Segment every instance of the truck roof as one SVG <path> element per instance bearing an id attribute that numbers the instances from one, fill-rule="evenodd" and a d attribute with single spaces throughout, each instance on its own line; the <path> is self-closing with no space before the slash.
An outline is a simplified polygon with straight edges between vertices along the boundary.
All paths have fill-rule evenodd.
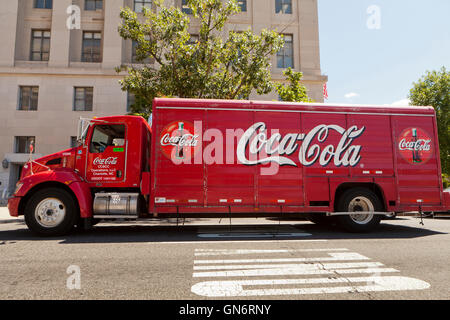
<path id="1" fill-rule="evenodd" d="M 151 129 L 146 119 L 145 120 L 142 116 L 124 115 L 116 115 L 114 116 L 96 117 L 91 120 L 91 121 L 96 122 L 94 121 L 103 122 L 111 122 L 126 123 L 131 124 L 142 123 L 147 126 L 150 131 L 151 131 Z"/>
<path id="2" fill-rule="evenodd" d="M 336 113 L 380 114 L 386 114 L 393 115 L 397 114 L 406 115 L 423 115 L 434 116 L 435 112 L 434 108 L 430 106 L 401 106 L 379 105 L 362 105 L 340 104 L 314 103 L 316 102 L 307 103 L 295 102 L 261 101 L 247 100 L 229 100 L 207 99 L 164 98 L 154 98 L 153 109 L 162 108 L 166 109 L 171 108 L 175 109 L 180 108 L 185 109 L 208 109 L 238 111 L 249 111 L 253 110 L 268 111 L 293 112 Z"/>

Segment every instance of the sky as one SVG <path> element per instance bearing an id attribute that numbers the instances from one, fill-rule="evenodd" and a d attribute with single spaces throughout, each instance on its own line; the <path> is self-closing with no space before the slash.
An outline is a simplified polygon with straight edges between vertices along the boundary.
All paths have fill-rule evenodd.
<path id="1" fill-rule="evenodd" d="M 320 49 L 322 74 L 328 75 L 328 103 L 375 104 L 386 104 L 407 105 L 407 97 L 413 83 L 419 79 L 429 70 L 437 70 L 444 66 L 450 70 L 450 0 L 318 0 Z"/>

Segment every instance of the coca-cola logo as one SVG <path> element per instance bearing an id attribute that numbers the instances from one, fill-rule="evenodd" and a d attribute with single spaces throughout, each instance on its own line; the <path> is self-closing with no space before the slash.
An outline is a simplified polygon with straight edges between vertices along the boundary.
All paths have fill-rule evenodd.
<path id="1" fill-rule="evenodd" d="M 420 128 L 406 128 L 400 135 L 398 139 L 398 148 L 399 152 L 406 161 L 411 164 L 422 164 L 427 162 L 431 157 L 433 152 L 432 147 L 432 140 L 426 132 Z"/>
<path id="2" fill-rule="evenodd" d="M 225 129 L 209 128 L 203 131 L 202 121 L 197 121 L 193 124 L 187 121 L 174 121 L 161 130 L 159 143 L 162 153 L 176 164 L 191 164 L 193 159 L 194 164 L 201 164 L 204 160 L 205 164 L 233 164 L 237 163 L 251 166 L 271 163 L 271 166 L 300 166 L 310 166 L 318 163 L 322 166 L 333 165 L 337 167 L 344 167 L 355 166 L 360 162 L 362 146 L 353 142 L 365 132 L 365 126 L 359 127 L 355 125 L 345 128 L 335 124 L 319 124 L 306 133 L 294 133 L 280 134 L 280 129 L 271 129 L 269 134 L 265 122 L 259 122 L 252 125 L 247 129 L 235 128 Z M 296 151 L 298 155 L 298 161 L 292 156 Z M 273 170 L 270 174 L 276 174 L 277 170 Z M 203 143 L 211 141 L 208 145 Z"/>
<path id="3" fill-rule="evenodd" d="M 199 136 L 198 134 L 194 134 L 194 125 L 188 121 L 174 121 L 169 124 L 162 130 L 160 140 L 160 146 L 163 154 L 170 159 L 182 161 L 193 157 L 195 147 L 201 147 Z"/>
<path id="4" fill-rule="evenodd" d="M 116 165 L 118 157 L 112 157 L 104 158 L 96 157 L 93 162 L 94 165 Z"/>
<path id="5" fill-rule="evenodd" d="M 291 133 L 287 134 L 283 137 L 278 133 L 273 134 L 268 138 L 265 122 L 257 122 L 245 131 L 238 144 L 237 151 L 238 160 L 243 164 L 250 165 L 264 164 L 269 162 L 273 162 L 283 165 L 298 166 L 293 160 L 287 157 L 298 150 L 298 158 L 300 163 L 305 166 L 310 166 L 318 161 L 321 166 L 326 166 L 331 162 L 336 166 L 355 166 L 361 159 L 360 153 L 361 149 L 361 145 L 352 145 L 353 141 L 364 132 L 365 127 L 358 128 L 357 126 L 353 126 L 347 129 L 343 128 L 338 125 L 328 125 L 322 124 L 315 127 L 307 133 Z M 325 143 L 331 131 L 339 133 L 341 137 L 337 145 L 329 144 Z M 299 147 L 298 141 L 302 141 L 302 145 Z M 248 149 L 248 159 L 246 155 Z"/>

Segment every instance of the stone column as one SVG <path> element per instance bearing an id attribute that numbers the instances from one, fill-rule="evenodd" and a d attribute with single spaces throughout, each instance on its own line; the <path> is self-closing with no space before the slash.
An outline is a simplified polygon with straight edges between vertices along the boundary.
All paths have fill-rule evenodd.
<path id="1" fill-rule="evenodd" d="M 53 1 L 52 18 L 51 37 L 50 48 L 49 67 L 68 67 L 69 65 L 70 32 L 70 31 L 67 25 L 67 21 L 71 16 L 67 12 L 68 7 L 72 5 L 72 0 L 59 0 L 57 1 Z"/>
<path id="2" fill-rule="evenodd" d="M 320 62 L 319 41 L 318 18 L 318 9 L 317 0 L 299 0 L 298 3 L 299 29 L 299 40 L 298 49 L 300 53 L 300 70 L 306 75 L 320 75 Z"/>
<path id="3" fill-rule="evenodd" d="M 14 66 L 15 54 L 16 32 L 17 28 L 18 6 L 18 0 L 9 0 L 7 1 L 2 1 L 0 13 L 0 30 L 2 30 L 0 37 L 1 44 L 0 49 L 0 66 Z"/>
<path id="4" fill-rule="evenodd" d="M 258 35 L 262 29 L 271 29 L 272 16 L 273 14 L 271 8 L 272 8 L 271 3 L 272 0 L 257 0 L 252 2 L 252 31 Z"/>
<path id="5" fill-rule="evenodd" d="M 118 32 L 118 28 L 121 23 L 120 15 L 120 8 L 124 6 L 124 0 L 109 0 L 104 2 L 104 22 L 103 45 L 103 62 L 102 67 L 105 69 L 112 69 L 122 64 L 122 39 Z"/>

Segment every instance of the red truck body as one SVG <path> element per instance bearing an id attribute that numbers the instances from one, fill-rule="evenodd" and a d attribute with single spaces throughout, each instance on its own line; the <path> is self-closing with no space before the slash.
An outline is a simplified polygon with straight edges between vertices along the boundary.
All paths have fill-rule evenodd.
<path id="1" fill-rule="evenodd" d="M 268 215 L 289 213 L 342 211 L 341 203 L 350 190 L 366 189 L 379 200 L 379 205 L 364 210 L 359 205 L 355 211 L 405 212 L 410 211 L 448 211 L 450 206 L 450 193 L 443 191 L 435 111 L 432 107 L 348 106 L 304 103 L 179 99 L 160 98 L 154 101 L 151 128 L 142 117 L 120 116 L 91 119 L 81 146 L 44 157 L 26 165 L 14 197 L 9 200 L 10 215 L 28 214 L 33 196 L 41 189 L 59 187 L 72 196 L 82 218 L 100 218 L 198 215 L 209 216 L 234 214 L 249 215 Z M 127 209 L 123 212 L 114 211 L 114 206 Z M 367 194 L 363 200 L 373 196 Z"/>
<path id="2" fill-rule="evenodd" d="M 151 184 L 152 196 L 151 211 L 160 213 L 175 212 L 177 206 L 180 213 L 198 211 L 213 212 L 230 210 L 237 212 L 274 211 L 294 212 L 311 211 L 334 211 L 336 191 L 345 184 L 370 184 L 378 189 L 383 198 L 386 211 L 396 212 L 418 210 L 418 200 L 422 200 L 421 206 L 429 211 L 441 210 L 444 204 L 435 114 L 433 107 L 341 106 L 245 101 L 219 101 L 156 99 L 154 106 L 154 115 L 152 145 L 152 170 Z M 291 138 L 288 143 L 293 142 L 293 152 L 279 155 L 285 162 L 280 162 L 276 172 L 272 174 L 268 168 L 277 162 L 263 162 L 272 155 L 264 154 L 265 147 L 255 157 L 260 158 L 250 164 L 243 164 L 238 159 L 238 145 L 243 133 L 257 123 L 264 124 L 253 130 L 254 135 L 265 129 L 268 133 L 264 136 L 266 141 L 277 132 L 283 137 L 297 135 L 297 139 Z M 193 150 L 195 160 L 176 163 L 162 151 L 161 141 L 172 125 L 179 122 L 195 124 L 199 122 L 198 143 L 203 145 L 202 150 Z M 413 129 L 419 132 L 417 147 L 420 159 L 414 160 Z M 249 160 L 249 142 L 243 152 L 243 159 Z M 348 128 L 354 128 L 349 134 Z M 265 175 L 263 168 L 268 169 Z M 216 136 L 220 141 L 214 141 Z"/>

